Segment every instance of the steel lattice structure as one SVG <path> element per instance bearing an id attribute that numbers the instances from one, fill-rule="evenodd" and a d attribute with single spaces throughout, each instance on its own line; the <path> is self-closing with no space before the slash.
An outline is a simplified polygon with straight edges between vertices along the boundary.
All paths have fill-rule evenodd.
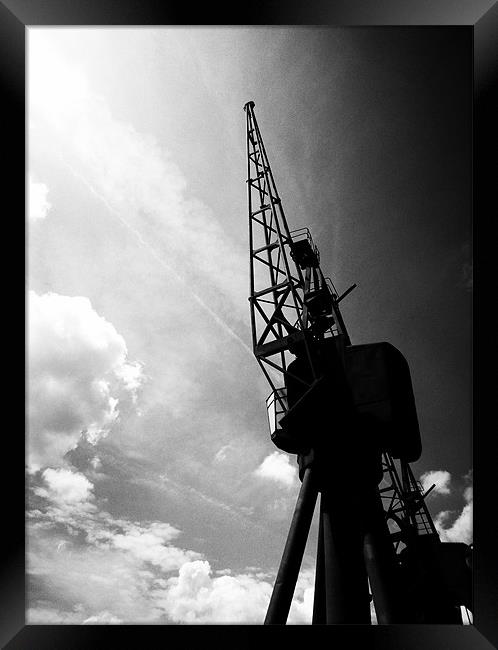
<path id="1" fill-rule="evenodd" d="M 282 399 L 273 380 L 275 374 L 288 372 L 289 353 L 297 345 L 302 344 L 306 348 L 313 372 L 313 381 L 319 378 L 309 351 L 310 344 L 324 337 L 342 334 L 349 344 L 349 339 L 338 304 L 352 288 L 339 298 L 330 279 L 324 277 L 319 265 L 319 254 L 307 228 L 290 231 L 275 181 L 254 112 L 254 101 L 245 105 L 247 128 L 247 179 L 250 256 L 250 308 L 254 354 L 278 400 Z M 306 247 L 311 265 L 303 268 L 295 261 L 297 251 Z"/>

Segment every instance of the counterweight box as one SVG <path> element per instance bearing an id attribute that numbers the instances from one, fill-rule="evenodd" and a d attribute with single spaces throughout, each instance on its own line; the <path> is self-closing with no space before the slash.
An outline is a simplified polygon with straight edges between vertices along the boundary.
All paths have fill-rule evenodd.
<path id="1" fill-rule="evenodd" d="M 387 451 L 394 457 L 410 462 L 416 461 L 421 455 L 421 444 L 419 427 L 409 368 L 404 356 L 394 346 L 385 342 L 344 347 L 344 367 L 335 348 L 336 342 L 331 338 L 323 342 L 320 357 L 321 368 L 324 373 L 311 389 L 295 379 L 296 375 L 311 384 L 311 368 L 305 359 L 296 359 L 289 366 L 284 389 L 286 413 L 281 410 L 271 418 L 270 424 L 272 439 L 276 446 L 290 453 L 302 453 L 316 442 L 311 435 L 328 436 L 331 443 L 334 436 L 347 435 L 347 423 L 351 413 L 355 412 L 361 417 L 364 433 L 368 440 L 383 451 Z M 334 424 L 341 429 L 334 431 Z"/>
<path id="2" fill-rule="evenodd" d="M 383 434 L 385 449 L 394 457 L 409 462 L 417 461 L 421 454 L 421 439 L 409 367 L 407 361 L 398 349 L 386 342 L 351 346 L 345 348 L 345 371 L 353 397 L 357 412 L 364 415 Z"/>

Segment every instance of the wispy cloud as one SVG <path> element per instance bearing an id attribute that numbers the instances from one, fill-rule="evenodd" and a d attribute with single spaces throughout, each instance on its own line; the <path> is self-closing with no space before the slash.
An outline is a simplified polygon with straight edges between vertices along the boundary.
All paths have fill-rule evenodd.
<path id="1" fill-rule="evenodd" d="M 225 230 L 215 214 L 202 202 L 188 195 L 188 183 L 182 171 L 171 159 L 169 154 L 153 137 L 138 132 L 131 125 L 115 118 L 105 100 L 93 93 L 83 72 L 68 63 L 42 38 L 38 40 L 36 35 L 31 35 L 33 56 L 30 60 L 31 77 L 30 110 L 47 123 L 64 150 L 73 170 L 137 237 L 150 250 L 154 250 L 157 258 L 187 284 L 203 306 L 224 323 L 227 332 L 233 329 L 228 321 L 247 324 L 247 255 Z"/>
<path id="2" fill-rule="evenodd" d="M 110 213 L 114 215 L 124 227 L 132 233 L 139 244 L 147 250 L 158 265 L 178 280 L 178 281 L 193 298 L 226 333 L 235 340 L 252 356 L 252 351 L 246 343 L 237 333 L 217 312 L 210 307 L 208 303 L 204 300 L 195 292 L 185 276 L 180 275 L 173 265 L 166 262 L 164 257 L 160 255 L 156 249 L 149 242 L 145 240 L 140 231 L 126 220 L 119 211 L 115 209 L 103 195 L 97 191 L 95 187 L 80 173 L 75 170 L 67 161 L 63 160 L 63 164 L 68 168 L 72 175 L 83 183 L 95 197 L 102 201 Z"/>

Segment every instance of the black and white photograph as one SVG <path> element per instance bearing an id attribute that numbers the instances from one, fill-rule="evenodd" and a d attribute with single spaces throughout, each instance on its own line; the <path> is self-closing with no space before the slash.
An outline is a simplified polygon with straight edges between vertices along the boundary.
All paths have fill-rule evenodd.
<path id="1" fill-rule="evenodd" d="M 493 536 L 489 536 L 492 457 L 485 414 L 493 400 L 482 374 L 490 364 L 489 339 L 477 314 L 489 275 L 478 262 L 486 238 L 478 228 L 491 196 L 492 140 L 485 133 L 496 94 L 493 31 L 498 32 L 498 11 L 490 0 L 477 0 L 473 9 L 456 0 L 454 14 L 443 1 L 431 8 L 361 2 L 241 8 L 248 24 L 203 8 L 198 24 L 187 24 L 186 14 L 132 2 L 1 1 L 2 84 L 8 101 L 6 148 L 13 197 L 24 165 L 25 448 L 8 459 L 19 480 L 10 484 L 8 549 L 1 575 L 4 604 L 0 643 L 10 650 L 118 647 L 136 631 L 143 648 L 182 638 L 185 646 L 225 639 L 253 640 L 285 625 L 329 640 L 372 648 L 491 650 L 498 637 L 492 613 L 498 586 L 493 576 Z"/>
<path id="2" fill-rule="evenodd" d="M 29 425 L 27 444 L 28 498 L 27 527 L 28 622 L 37 624 L 262 623 L 453 623 L 472 623 L 470 578 L 472 554 L 471 362 L 472 235 L 471 226 L 471 38 L 465 29 L 338 29 L 311 27 L 38 28 L 30 28 L 27 40 Z M 293 519 L 297 499 L 304 512 Z"/>

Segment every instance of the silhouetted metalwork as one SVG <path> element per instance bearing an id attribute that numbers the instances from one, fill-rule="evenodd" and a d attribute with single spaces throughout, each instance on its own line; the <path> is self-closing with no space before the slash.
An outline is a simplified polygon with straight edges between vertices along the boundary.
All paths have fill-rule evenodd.
<path id="1" fill-rule="evenodd" d="M 272 390 L 266 402 L 271 440 L 280 450 L 296 455 L 302 484 L 264 624 L 286 623 L 318 495 L 320 502 L 313 615 L 312 624 L 371 623 L 370 604 L 372 598 L 378 623 L 462 623 L 461 605 L 471 610 L 471 546 L 441 542 L 425 502 L 427 494 L 415 479 L 409 464 L 420 458 L 422 447 L 409 367 L 401 352 L 387 342 L 352 345 L 338 304 L 356 287 L 355 283 L 339 296 L 331 280 L 322 274 L 319 252 L 307 228 L 290 231 L 255 114 L 253 101 L 246 103 L 247 175 L 250 258 L 250 306 L 253 352 Z"/>

